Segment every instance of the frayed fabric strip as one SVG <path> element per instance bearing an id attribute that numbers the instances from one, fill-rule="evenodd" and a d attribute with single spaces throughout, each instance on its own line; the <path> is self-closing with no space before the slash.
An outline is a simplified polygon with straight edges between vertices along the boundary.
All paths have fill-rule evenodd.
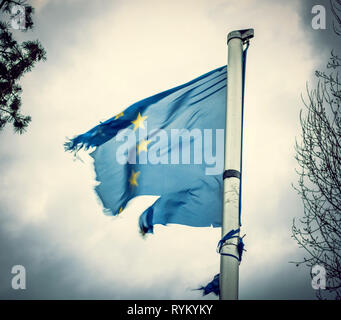
<path id="1" fill-rule="evenodd" d="M 239 229 L 229 231 L 219 242 L 217 248 L 217 252 L 222 255 L 229 256 L 230 256 L 236 259 L 240 262 L 241 262 L 242 258 L 242 254 L 245 249 L 244 248 L 245 244 L 244 246 L 243 238 L 245 235 L 242 237 L 241 237 L 237 235 L 240 231 L 240 228 L 237 228 Z M 225 246 L 227 245 L 233 245 L 237 246 L 238 256 L 238 257 L 232 254 L 229 254 L 221 252 L 224 245 Z M 232 243 L 228 243 L 227 241 L 234 238 L 238 238 L 238 242 L 237 245 Z"/>
<path id="2" fill-rule="evenodd" d="M 214 279 L 205 286 L 203 286 L 200 288 L 194 290 L 202 290 L 203 292 L 203 296 L 207 295 L 212 292 L 216 295 L 219 296 L 220 292 L 219 281 L 219 274 L 218 274 L 214 276 Z"/>

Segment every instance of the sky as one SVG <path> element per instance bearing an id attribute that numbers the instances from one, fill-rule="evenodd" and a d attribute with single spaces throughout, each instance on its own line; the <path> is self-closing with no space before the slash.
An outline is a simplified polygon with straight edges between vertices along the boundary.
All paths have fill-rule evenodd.
<path id="1" fill-rule="evenodd" d="M 29 0 L 36 9 L 34 17 L 35 29 L 24 34 L 13 29 L 13 34 L 19 39 L 39 39 L 47 52 L 47 61 L 40 63 L 22 79 L 22 112 L 32 116 L 32 122 L 24 135 L 16 135 L 8 125 L 0 135 L 0 299 L 218 299 L 212 294 L 204 297 L 195 289 L 209 282 L 219 270 L 219 256 L 215 250 L 220 237 L 220 228 L 196 228 L 176 225 L 156 226 L 153 235 L 142 238 L 138 231 L 137 217 L 155 200 L 148 197 L 135 198 L 120 217 L 106 217 L 94 191 L 95 177 L 90 157 L 85 153 L 80 154 L 82 161 L 65 152 L 63 146 L 66 139 L 85 131 L 120 112 L 136 101 L 183 83 L 227 63 L 226 35 L 233 30 L 253 27 L 256 33 L 248 51 L 246 78 L 243 165 L 242 232 L 247 250 L 240 265 L 239 299 L 315 299 L 315 292 L 311 287 L 310 269 L 289 262 L 302 260 L 304 253 L 291 237 L 292 220 L 303 215 L 303 205 L 291 184 L 297 182 L 294 144 L 300 133 L 299 112 L 302 107 L 301 94 L 305 95 L 306 83 L 314 84 L 314 71 L 325 66 L 331 49 L 340 50 L 340 38 L 333 33 L 329 1 L 211 0 L 131 0 L 127 1 L 81 0 Z M 26 290 L 13 290 L 11 269 L 14 265 L 23 265 L 26 270 Z M 311 11 L 315 3 L 326 7 L 326 29 L 314 30 L 311 23 L 314 16 Z"/>

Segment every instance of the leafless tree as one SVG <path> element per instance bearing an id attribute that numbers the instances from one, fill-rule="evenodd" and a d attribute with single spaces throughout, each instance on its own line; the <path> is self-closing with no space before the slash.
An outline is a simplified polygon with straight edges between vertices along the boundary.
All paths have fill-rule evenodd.
<path id="1" fill-rule="evenodd" d="M 307 89 L 307 100 L 303 99 L 304 107 L 300 114 L 300 119 L 302 130 L 302 134 L 299 142 L 296 141 L 296 157 L 299 167 L 297 171 L 299 177 L 298 183 L 295 187 L 302 199 L 304 207 L 303 217 L 293 222 L 292 231 L 292 236 L 305 251 L 306 255 L 302 261 L 296 263 L 298 267 L 301 263 L 311 268 L 316 264 L 324 266 L 326 273 L 326 289 L 317 291 L 317 297 L 321 299 L 330 298 L 341 299 L 341 84 L 338 73 L 341 69 L 341 58 L 332 53 L 325 72 L 316 71 L 317 83 L 316 88 L 312 90 Z"/>
<path id="2" fill-rule="evenodd" d="M 333 27 L 334 31 L 337 35 L 341 36 L 341 0 L 330 0 L 331 10 L 333 14 L 334 18 L 333 23 Z"/>

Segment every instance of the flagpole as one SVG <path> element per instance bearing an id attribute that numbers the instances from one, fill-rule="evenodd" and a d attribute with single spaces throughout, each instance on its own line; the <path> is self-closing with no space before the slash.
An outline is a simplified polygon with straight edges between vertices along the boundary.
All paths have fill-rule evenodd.
<path id="1" fill-rule="evenodd" d="M 241 162 L 242 140 L 242 119 L 243 87 L 243 44 L 253 37 L 254 33 L 253 29 L 231 31 L 227 36 L 228 51 L 227 88 L 226 111 L 225 150 L 224 192 L 223 204 L 222 229 L 222 237 L 232 230 L 238 230 L 240 226 L 239 215 L 240 195 Z M 227 240 L 221 250 L 220 271 L 220 300 L 238 300 L 239 266 L 237 246 L 239 239 L 239 231 L 233 237 Z"/>

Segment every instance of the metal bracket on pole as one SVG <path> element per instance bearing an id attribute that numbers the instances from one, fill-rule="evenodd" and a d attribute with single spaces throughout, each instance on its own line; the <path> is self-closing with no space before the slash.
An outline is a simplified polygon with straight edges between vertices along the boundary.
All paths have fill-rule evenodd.
<path id="1" fill-rule="evenodd" d="M 248 29 L 236 30 L 229 33 L 227 39 L 227 45 L 229 41 L 234 38 L 238 38 L 242 40 L 243 44 L 247 43 L 250 39 L 254 37 L 254 29 L 250 28 L 252 29 Z"/>

